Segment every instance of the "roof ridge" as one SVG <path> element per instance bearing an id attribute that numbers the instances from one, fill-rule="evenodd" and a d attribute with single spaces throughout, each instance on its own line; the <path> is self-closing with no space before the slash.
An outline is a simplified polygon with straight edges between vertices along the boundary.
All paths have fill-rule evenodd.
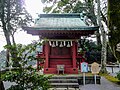
<path id="1" fill-rule="evenodd" d="M 65 13 L 61 14 L 57 13 L 53 13 L 49 14 L 40 14 L 39 17 L 42 18 L 51 18 L 49 17 L 56 18 L 58 17 L 65 18 L 63 17 L 68 18 L 66 17 L 71 18 L 69 17 L 74 18 L 80 18 L 80 13 Z"/>

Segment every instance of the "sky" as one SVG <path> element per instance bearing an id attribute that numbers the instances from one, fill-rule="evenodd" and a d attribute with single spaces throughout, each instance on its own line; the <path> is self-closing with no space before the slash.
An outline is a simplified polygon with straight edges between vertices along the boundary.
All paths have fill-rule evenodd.
<path id="1" fill-rule="evenodd" d="M 38 14 L 39 14 L 43 13 L 42 9 L 43 11 L 43 6 L 44 6 L 41 1 L 42 0 L 25 0 L 26 6 L 26 8 L 30 14 L 31 14 L 34 19 L 37 18 Z M 15 35 L 15 40 L 17 44 L 19 43 L 24 44 L 25 44 L 25 45 L 30 43 L 34 40 L 38 40 L 38 36 L 33 36 L 29 34 L 28 34 L 24 31 L 20 32 L 17 32 Z M 4 49 L 3 46 L 6 45 L 6 41 L 4 35 L 1 31 L 3 30 L 1 28 L 0 31 L 0 51 L 2 51 Z"/>
<path id="2" fill-rule="evenodd" d="M 43 13 L 42 11 L 43 7 L 43 3 L 42 5 L 41 0 L 25 0 L 26 6 L 26 8 L 28 11 L 33 17 L 33 18 L 37 18 L 37 15 Z M 20 31 L 22 32 L 17 32 L 15 35 L 15 39 L 16 43 L 18 43 L 25 44 L 25 45 L 30 43 L 34 40 L 38 40 L 38 36 L 33 36 L 29 34 L 28 34 L 24 31 Z M 0 51 L 2 51 L 4 49 L 3 46 L 6 45 L 6 41 L 3 32 L 2 34 L 2 29 L 0 29 Z"/>

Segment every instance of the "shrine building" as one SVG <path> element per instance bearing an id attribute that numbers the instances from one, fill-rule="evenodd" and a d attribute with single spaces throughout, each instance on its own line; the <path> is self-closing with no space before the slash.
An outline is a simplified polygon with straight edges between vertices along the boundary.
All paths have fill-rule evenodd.
<path id="1" fill-rule="evenodd" d="M 58 66 L 60 66 L 59 68 L 63 68 L 63 71 L 61 71 L 65 74 L 78 74 L 78 64 L 79 64 L 81 59 L 84 59 L 81 54 L 78 53 L 78 40 L 79 40 L 81 36 L 86 36 L 94 34 L 95 31 L 98 30 L 98 26 L 87 26 L 81 19 L 81 18 L 80 14 L 76 13 L 71 13 L 73 14 L 40 14 L 38 19 L 36 20 L 35 25 L 31 27 L 28 27 L 26 26 L 22 28 L 26 31 L 27 31 L 28 34 L 37 35 L 43 40 L 46 40 L 43 46 L 42 52 L 38 53 L 37 57 L 40 58 L 41 58 L 45 61 L 43 62 L 38 61 L 37 63 L 37 67 L 38 67 L 43 64 L 44 72 L 44 74 L 55 74 L 59 73 L 58 71 Z"/>

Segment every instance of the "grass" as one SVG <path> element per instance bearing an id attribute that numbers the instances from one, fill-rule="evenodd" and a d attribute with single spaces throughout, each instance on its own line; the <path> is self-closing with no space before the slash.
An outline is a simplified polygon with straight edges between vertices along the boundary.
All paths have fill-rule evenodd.
<path id="1" fill-rule="evenodd" d="M 103 76 L 108 80 L 112 82 L 120 85 L 120 80 L 118 80 L 118 78 L 111 76 L 108 74 L 100 74 L 100 76 Z"/>

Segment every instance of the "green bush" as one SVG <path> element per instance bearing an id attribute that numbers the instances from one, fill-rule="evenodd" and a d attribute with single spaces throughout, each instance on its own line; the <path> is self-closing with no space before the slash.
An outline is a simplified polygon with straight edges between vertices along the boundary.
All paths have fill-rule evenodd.
<path id="1" fill-rule="evenodd" d="M 25 90 L 29 89 L 36 90 L 34 89 L 40 90 L 37 88 L 42 88 L 42 90 L 48 90 L 46 89 L 50 88 L 50 86 L 48 82 L 48 80 L 51 76 L 40 75 L 40 74 L 35 71 L 37 70 L 33 70 L 31 69 L 30 71 L 30 67 L 28 71 L 28 69 L 24 69 L 23 71 L 19 69 L 17 70 L 12 71 L 8 71 L 4 74 L 2 75 L 2 79 L 5 81 L 15 82 L 17 84 L 13 86 L 7 90 Z"/>
<path id="2" fill-rule="evenodd" d="M 15 82 L 16 84 L 17 85 L 13 85 L 7 90 L 48 90 L 50 88 L 50 84 L 49 84 L 48 80 L 51 76 L 42 75 L 38 73 L 36 69 L 35 69 L 30 65 L 27 63 L 34 60 L 37 60 L 36 56 L 35 56 L 31 54 L 34 50 L 35 52 L 36 46 L 37 44 L 34 45 L 32 44 L 27 45 L 27 46 L 19 44 L 20 45 L 11 46 L 13 45 L 9 46 L 6 46 L 6 48 L 10 49 L 8 50 L 12 49 L 12 50 L 15 54 L 16 56 L 15 58 L 11 58 L 11 60 L 16 60 L 19 64 L 20 65 L 11 70 L 7 71 L 3 74 L 1 79 L 3 80 L 1 81 L 6 81 Z M 17 51 L 15 52 L 14 52 L 14 48 Z"/>
<path id="3" fill-rule="evenodd" d="M 118 80 L 120 80 L 120 72 L 116 74 L 118 75 L 117 76 Z"/>

